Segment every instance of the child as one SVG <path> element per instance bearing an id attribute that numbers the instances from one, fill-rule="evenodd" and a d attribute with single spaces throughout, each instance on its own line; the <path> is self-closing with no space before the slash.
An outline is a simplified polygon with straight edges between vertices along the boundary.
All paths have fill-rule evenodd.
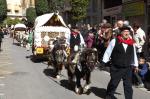
<path id="1" fill-rule="evenodd" d="M 143 81 L 145 80 L 145 76 L 148 71 L 148 67 L 149 67 L 147 63 L 146 62 L 145 58 L 141 57 L 140 59 L 139 57 L 139 71 L 135 73 L 134 73 L 138 81 L 139 85 L 136 87 L 140 88 L 144 87 Z"/>

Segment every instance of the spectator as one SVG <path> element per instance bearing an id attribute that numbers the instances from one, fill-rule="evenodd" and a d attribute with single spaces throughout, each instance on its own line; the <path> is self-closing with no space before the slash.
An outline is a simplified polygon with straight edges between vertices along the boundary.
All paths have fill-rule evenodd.
<path id="1" fill-rule="evenodd" d="M 0 29 L 0 51 L 2 51 L 1 47 L 2 41 L 2 40 L 4 37 L 4 35 L 2 29 Z"/>
<path id="2" fill-rule="evenodd" d="M 86 38 L 85 37 L 85 41 L 87 48 L 92 48 L 94 43 L 94 38 L 95 40 L 94 33 L 91 31 L 90 30 Z"/>
<path id="3" fill-rule="evenodd" d="M 120 35 L 120 28 L 122 28 L 124 24 L 124 21 L 123 20 L 119 20 L 114 24 L 116 25 L 114 29 L 113 30 L 114 34 L 113 32 L 114 36 L 116 36 Z"/>
<path id="4" fill-rule="evenodd" d="M 97 40 L 96 44 L 97 42 L 97 48 L 99 52 L 98 54 L 99 62 L 101 62 L 101 60 L 105 51 L 110 40 L 112 36 L 112 31 L 111 24 L 109 23 L 105 23 L 107 24 L 103 24 L 98 32 L 98 37 L 96 38 Z"/>
<path id="5" fill-rule="evenodd" d="M 139 71 L 134 73 L 136 78 L 137 78 L 138 82 L 138 86 L 136 87 L 140 88 L 145 86 L 144 85 L 145 76 L 148 71 L 148 67 L 149 67 L 147 63 L 146 64 L 146 60 L 142 57 L 140 58 L 139 59 L 139 68 L 138 66 L 139 70 Z"/>
<path id="6" fill-rule="evenodd" d="M 134 23 L 133 26 L 134 33 L 133 37 L 135 41 L 135 43 L 138 59 L 140 57 L 144 57 L 143 46 L 145 44 L 146 38 L 145 32 L 143 31 L 138 23 Z"/>

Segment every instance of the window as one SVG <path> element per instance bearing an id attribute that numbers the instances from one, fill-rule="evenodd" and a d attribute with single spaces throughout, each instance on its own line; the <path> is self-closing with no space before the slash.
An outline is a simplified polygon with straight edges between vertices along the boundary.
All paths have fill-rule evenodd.
<path id="1" fill-rule="evenodd" d="M 11 9 L 7 9 L 7 12 L 11 12 Z"/>
<path id="2" fill-rule="evenodd" d="M 15 10 L 15 13 L 19 13 L 19 10 Z"/>

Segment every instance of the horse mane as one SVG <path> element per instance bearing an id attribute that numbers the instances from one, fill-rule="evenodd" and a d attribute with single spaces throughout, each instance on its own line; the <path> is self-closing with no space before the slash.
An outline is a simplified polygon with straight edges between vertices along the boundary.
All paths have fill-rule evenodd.
<path id="1" fill-rule="evenodd" d="M 93 48 L 84 48 L 80 55 L 80 60 L 83 61 L 88 61 L 86 59 L 89 54 L 91 53 L 95 53 L 96 57 L 98 57 L 97 54 L 97 50 Z"/>
<path id="2" fill-rule="evenodd" d="M 97 50 L 93 48 L 84 48 L 82 52 L 82 54 L 88 54 L 93 52 L 97 52 Z"/>
<path id="3" fill-rule="evenodd" d="M 65 47 L 65 42 L 66 42 L 65 38 L 58 38 L 53 42 L 55 49 L 55 50 L 62 49 L 66 48 Z"/>

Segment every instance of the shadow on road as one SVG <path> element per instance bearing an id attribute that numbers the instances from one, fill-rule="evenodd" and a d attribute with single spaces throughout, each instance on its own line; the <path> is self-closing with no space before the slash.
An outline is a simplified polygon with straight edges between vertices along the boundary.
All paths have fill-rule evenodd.
<path id="1" fill-rule="evenodd" d="M 31 61 L 35 63 L 39 63 L 43 62 L 48 61 L 47 58 L 39 57 L 37 57 L 33 55 L 28 55 L 30 56 L 26 56 L 26 58 L 30 58 Z"/>
<path id="2" fill-rule="evenodd" d="M 106 89 L 103 88 L 91 87 L 91 92 L 92 92 L 97 96 L 101 98 L 105 98 L 106 94 Z M 115 94 L 120 95 L 121 95 L 121 93 L 115 92 Z"/>
<path id="3" fill-rule="evenodd" d="M 68 80 L 63 80 L 65 79 L 61 80 L 60 81 L 60 85 L 65 88 L 69 90 L 74 92 L 75 86 L 75 82 L 69 83 Z"/>
<path id="4" fill-rule="evenodd" d="M 20 43 L 18 43 L 14 42 L 13 45 L 20 46 Z"/>
<path id="5" fill-rule="evenodd" d="M 103 88 L 91 87 L 91 92 L 92 92 L 97 96 L 101 98 L 105 98 L 106 94 L 106 89 Z"/>
<path id="6" fill-rule="evenodd" d="M 44 69 L 43 73 L 47 76 L 49 76 L 55 78 L 56 76 L 56 75 L 53 69 L 51 69 L 47 68 L 49 69 Z"/>

